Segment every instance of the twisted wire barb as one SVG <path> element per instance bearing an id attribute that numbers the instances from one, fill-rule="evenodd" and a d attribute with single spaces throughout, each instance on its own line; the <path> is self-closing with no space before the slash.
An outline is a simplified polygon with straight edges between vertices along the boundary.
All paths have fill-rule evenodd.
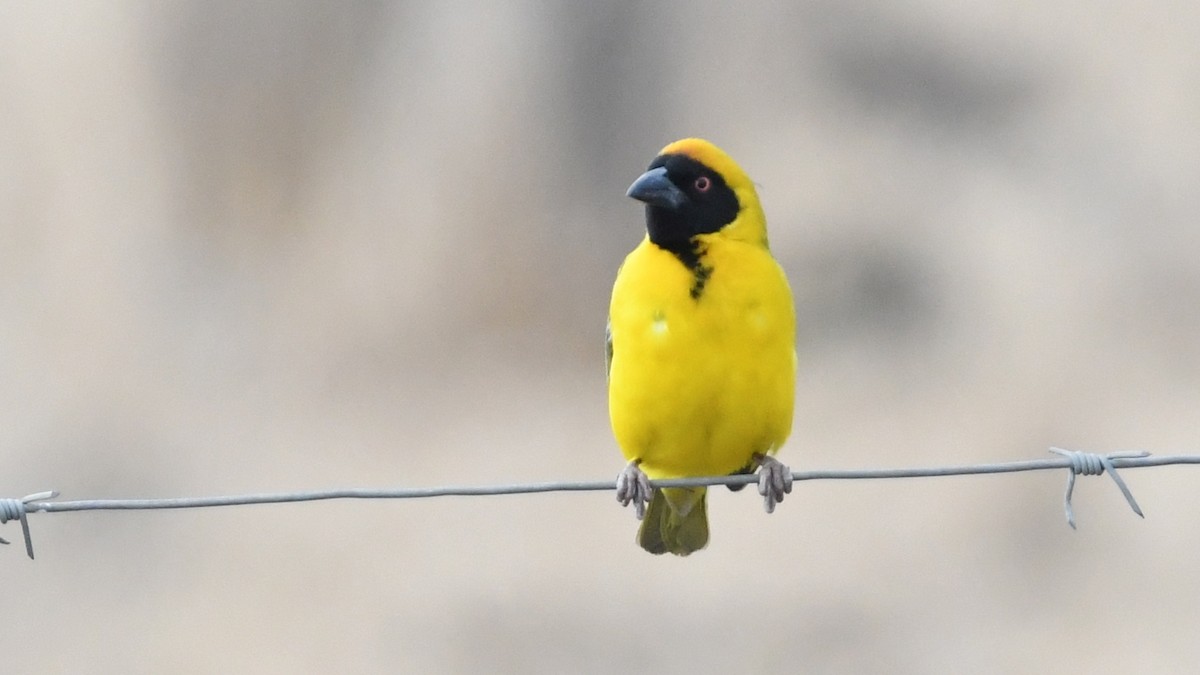
<path id="1" fill-rule="evenodd" d="M 34 559 L 34 553 L 27 518 L 27 505 L 33 502 L 58 497 L 58 492 L 46 491 L 32 494 L 20 499 L 5 498 L 0 500 L 0 525 L 14 519 L 20 520 L 27 555 L 30 559 Z M 8 541 L 0 537 L 0 544 L 9 545 Z"/>
<path id="2" fill-rule="evenodd" d="M 1113 453 L 1106 455 L 1068 450 L 1052 447 L 1049 451 L 1066 457 L 1070 463 L 1070 467 L 1064 499 L 1067 522 L 1072 529 L 1076 527 L 1071 500 L 1077 475 L 1100 475 L 1107 471 L 1122 493 L 1134 513 L 1144 518 L 1144 514 L 1124 481 L 1117 472 L 1112 460 L 1124 458 L 1137 458 L 1150 456 L 1148 452 L 1142 451 Z"/>
<path id="3" fill-rule="evenodd" d="M 12 519 L 21 519 L 28 554 L 33 557 L 25 513 L 31 512 L 60 512 L 94 510 L 135 510 L 176 509 L 348 499 L 398 499 L 449 496 L 485 496 L 555 492 L 615 490 L 614 480 L 601 481 L 571 481 L 483 486 L 450 486 L 426 488 L 359 488 L 184 498 L 105 499 L 51 502 L 58 493 L 42 492 L 19 499 L 0 499 L 0 525 Z M 992 474 L 1061 469 L 1069 469 L 1068 483 L 1064 499 L 1068 523 L 1075 528 L 1071 499 L 1076 475 L 1098 475 L 1106 470 L 1113 478 L 1133 510 L 1141 517 L 1142 512 L 1116 469 L 1189 464 L 1200 464 L 1200 455 L 1153 455 L 1143 452 L 1121 452 L 1104 455 L 1053 449 L 1061 458 L 938 467 L 792 471 L 794 481 L 887 479 Z M 756 483 L 756 475 L 722 476 L 656 480 L 650 482 L 657 487 L 693 487 L 719 485 L 735 486 Z"/>

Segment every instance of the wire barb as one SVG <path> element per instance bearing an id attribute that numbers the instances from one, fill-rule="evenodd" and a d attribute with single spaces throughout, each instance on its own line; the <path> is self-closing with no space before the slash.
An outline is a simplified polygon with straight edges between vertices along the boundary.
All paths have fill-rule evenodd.
<path id="1" fill-rule="evenodd" d="M 1061 448 L 1053 447 L 1048 451 L 1065 457 L 1070 463 L 1067 484 L 1064 499 L 1065 512 L 1068 524 L 1073 529 L 1077 529 L 1072 504 L 1072 497 L 1077 475 L 1100 475 L 1107 471 L 1114 481 L 1135 514 L 1144 518 L 1144 514 L 1124 481 L 1117 472 L 1112 460 L 1117 459 L 1127 459 L 1148 457 L 1150 453 L 1143 451 L 1111 453 L 1107 455 L 1087 452 L 1066 450 Z"/>
<path id="2" fill-rule="evenodd" d="M 6 498 L 0 499 L 0 525 L 15 519 L 20 521 L 27 554 L 30 559 L 34 559 L 34 554 L 28 522 L 26 504 L 57 497 L 59 493 L 52 491 L 46 491 L 28 495 L 20 499 Z M 0 544 L 8 545 L 8 541 L 0 538 Z"/>

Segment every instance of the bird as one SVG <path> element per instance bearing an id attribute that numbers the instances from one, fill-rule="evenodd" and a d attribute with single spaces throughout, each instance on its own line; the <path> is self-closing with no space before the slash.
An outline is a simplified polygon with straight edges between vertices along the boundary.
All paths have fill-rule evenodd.
<path id="1" fill-rule="evenodd" d="M 617 499 L 624 507 L 632 503 L 640 521 L 636 542 L 649 553 L 684 556 L 706 547 L 709 537 L 705 487 L 657 488 L 651 480 L 758 473 L 758 490 L 769 514 L 792 488 L 791 469 L 773 457 L 791 433 L 796 375 L 795 308 L 787 277 L 769 249 L 765 217 L 753 182 L 731 157 L 708 140 L 687 138 L 666 145 L 627 190 L 627 196 L 644 203 L 646 235 L 619 267 L 612 291 L 606 334 L 606 359 L 610 421 L 615 439 L 628 463 L 617 478 Z"/>

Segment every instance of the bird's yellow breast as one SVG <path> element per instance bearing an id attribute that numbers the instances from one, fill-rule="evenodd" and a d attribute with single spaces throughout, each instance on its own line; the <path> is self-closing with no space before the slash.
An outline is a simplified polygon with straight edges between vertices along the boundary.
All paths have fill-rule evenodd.
<path id="1" fill-rule="evenodd" d="M 747 466 L 755 453 L 772 453 L 784 442 L 791 429 L 795 377 L 794 308 L 786 277 L 765 246 L 715 236 L 701 236 L 700 272 L 688 268 L 676 256 L 646 240 L 626 258 L 615 283 L 610 310 L 612 358 L 609 376 L 609 408 L 614 433 L 627 460 L 641 460 L 641 468 L 652 478 L 729 474 Z"/>

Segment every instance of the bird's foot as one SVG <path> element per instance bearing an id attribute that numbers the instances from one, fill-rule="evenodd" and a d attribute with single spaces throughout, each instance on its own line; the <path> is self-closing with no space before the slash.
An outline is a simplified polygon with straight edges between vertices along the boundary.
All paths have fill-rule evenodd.
<path id="1" fill-rule="evenodd" d="M 773 513 L 776 505 L 784 500 L 785 495 L 792 491 L 793 479 L 790 468 L 772 457 L 760 453 L 756 457 L 759 465 L 758 482 L 758 493 L 763 496 L 765 512 Z"/>
<path id="2" fill-rule="evenodd" d="M 624 506 L 628 506 L 632 501 L 634 505 L 636 516 L 639 520 L 644 518 L 646 507 L 652 495 L 652 488 L 649 479 L 639 466 L 641 460 L 635 460 L 630 462 L 618 476 L 616 483 L 616 499 Z"/>

